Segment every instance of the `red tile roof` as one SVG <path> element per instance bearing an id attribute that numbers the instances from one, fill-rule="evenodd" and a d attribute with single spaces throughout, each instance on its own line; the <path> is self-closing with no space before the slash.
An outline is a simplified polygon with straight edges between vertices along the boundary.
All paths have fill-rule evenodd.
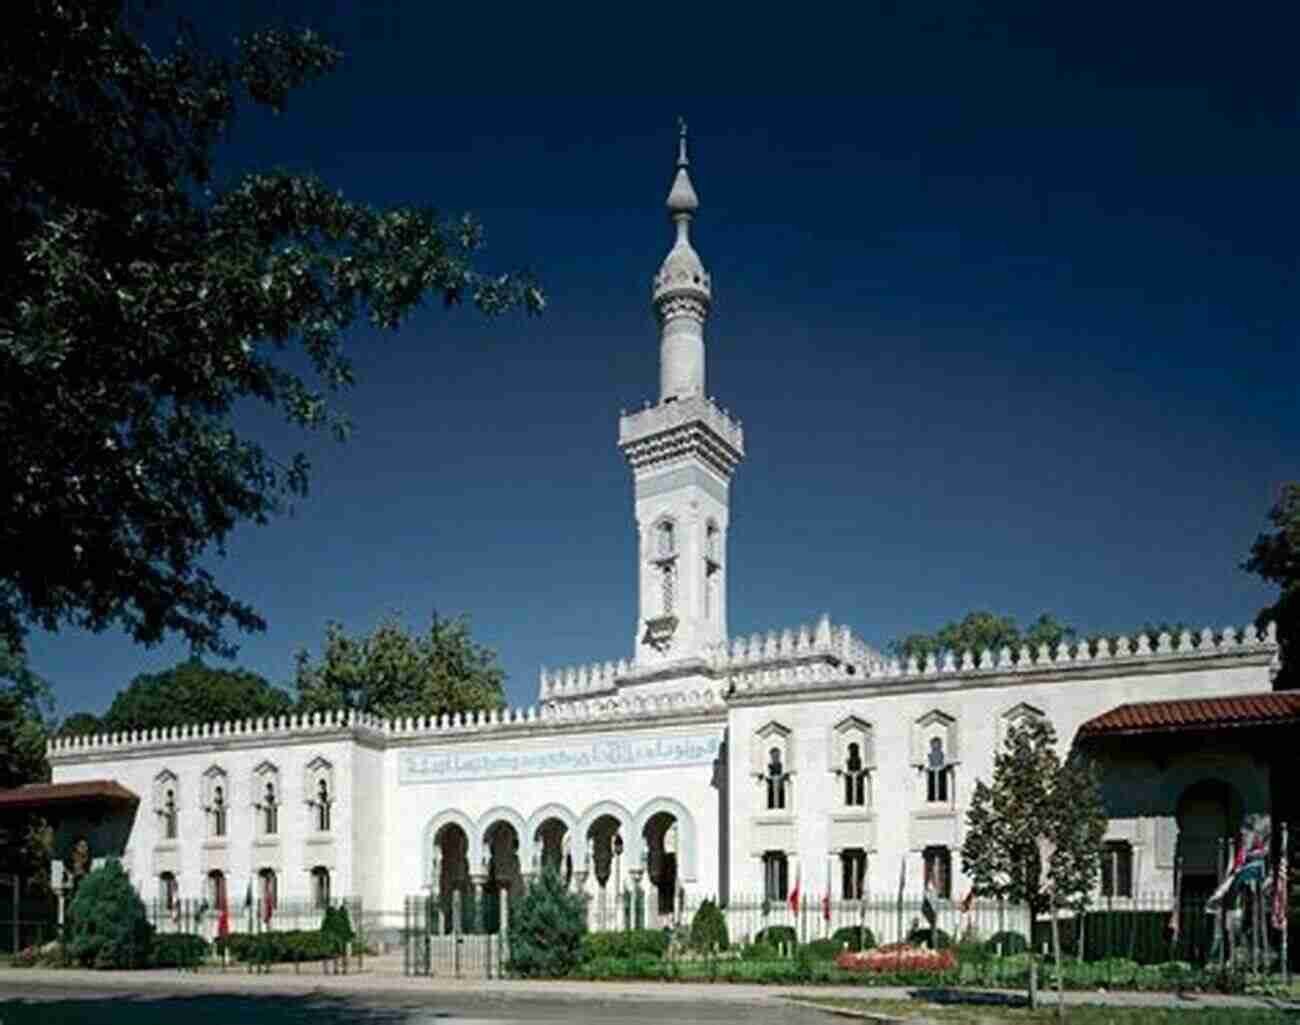
<path id="1" fill-rule="evenodd" d="M 1108 735 L 1193 730 L 1300 723 L 1300 691 L 1286 691 L 1197 699 L 1183 699 L 1123 704 L 1084 723 L 1079 730 L 1080 736 L 1085 738 Z"/>
<path id="2" fill-rule="evenodd" d="M 52 805 L 114 803 L 135 803 L 139 801 L 137 795 L 114 780 L 91 780 L 80 782 L 49 784 L 32 784 L 0 791 L 0 811 L 26 808 L 47 807 Z"/>

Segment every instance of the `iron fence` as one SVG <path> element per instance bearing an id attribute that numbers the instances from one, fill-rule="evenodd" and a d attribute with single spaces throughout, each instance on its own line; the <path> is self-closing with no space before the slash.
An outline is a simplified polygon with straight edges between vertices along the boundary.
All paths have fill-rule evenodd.
<path id="1" fill-rule="evenodd" d="M 509 960 L 508 927 L 508 902 L 498 899 L 492 901 L 492 915 L 487 914 L 486 901 L 480 901 L 467 911 L 462 893 L 458 891 L 444 899 L 423 895 L 408 897 L 404 905 L 404 919 L 401 934 L 404 974 L 461 978 L 500 978 L 505 976 Z"/>
<path id="2" fill-rule="evenodd" d="M 357 941 L 364 941 L 361 898 L 339 897 L 324 903 L 313 900 L 292 899 L 267 902 L 260 899 L 229 901 L 227 907 L 227 932 L 232 933 L 257 933 L 271 931 L 317 930 L 321 927 L 327 907 L 346 907 Z M 160 897 L 146 903 L 147 917 L 158 933 L 193 933 L 212 941 L 219 935 L 221 910 L 204 898 L 176 898 L 169 902 Z"/>

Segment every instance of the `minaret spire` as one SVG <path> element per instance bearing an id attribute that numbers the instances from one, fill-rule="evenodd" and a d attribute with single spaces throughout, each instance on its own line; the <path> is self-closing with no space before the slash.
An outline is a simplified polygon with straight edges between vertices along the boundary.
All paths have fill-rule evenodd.
<path id="1" fill-rule="evenodd" d="M 653 299 L 661 330 L 661 403 L 704 392 L 704 374 L 705 370 L 703 330 L 711 302 L 711 280 L 690 240 L 690 224 L 700 204 L 688 172 L 687 127 L 684 118 L 679 118 L 678 154 L 674 179 L 667 200 L 668 212 L 677 229 L 674 243 L 654 280 Z"/>

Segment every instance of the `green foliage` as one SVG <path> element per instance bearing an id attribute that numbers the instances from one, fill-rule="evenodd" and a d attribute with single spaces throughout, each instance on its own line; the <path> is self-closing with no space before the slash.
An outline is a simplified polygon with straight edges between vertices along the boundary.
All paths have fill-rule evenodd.
<path id="1" fill-rule="evenodd" d="M 759 931 L 754 938 L 754 945 L 778 948 L 784 945 L 785 949 L 792 950 L 798 945 L 798 939 L 796 931 L 792 926 L 784 925 L 773 925 Z"/>
<path id="2" fill-rule="evenodd" d="M 59 724 L 57 732 L 61 736 L 88 736 L 106 732 L 103 724 L 99 717 L 93 714 L 85 712 L 77 712 L 68 716 Z"/>
<path id="3" fill-rule="evenodd" d="M 946 949 L 952 946 L 952 936 L 942 929 L 932 929 L 928 927 L 923 927 L 912 930 L 907 937 L 907 942 L 914 946 L 924 946 L 934 950 Z"/>
<path id="4" fill-rule="evenodd" d="M 567 890 L 558 873 L 548 867 L 511 910 L 509 929 L 510 953 L 510 971 L 521 976 L 559 977 L 567 974 L 581 961 L 586 930 L 584 900 L 579 894 Z"/>
<path id="5" fill-rule="evenodd" d="M 330 941 L 332 947 L 336 952 L 341 953 L 346 950 L 347 944 L 355 938 L 355 933 L 350 920 L 350 914 L 346 905 L 340 905 L 326 908 L 320 928 L 320 933 Z"/>
<path id="6" fill-rule="evenodd" d="M 803 945 L 799 950 L 807 952 L 809 959 L 817 961 L 827 961 L 832 960 L 843 951 L 842 946 L 833 939 L 816 939 Z"/>
<path id="7" fill-rule="evenodd" d="M 118 861 L 111 858 L 106 864 L 86 874 L 66 912 L 67 946 L 69 955 L 83 966 L 99 968 L 136 968 L 148 966 L 153 944 L 153 929 L 147 919 L 145 906 Z"/>
<path id="8" fill-rule="evenodd" d="M 1059 643 L 1071 641 L 1075 635 L 1074 627 L 1058 622 L 1051 613 L 1045 613 L 1022 631 L 1013 617 L 1001 616 L 985 611 L 971 611 L 961 621 L 949 622 L 931 634 L 917 633 L 893 641 L 887 646 L 891 655 L 904 660 L 913 656 L 923 663 L 927 656 L 934 655 L 937 659 L 947 652 L 959 656 L 967 650 L 977 654 L 987 649 L 996 653 L 1003 647 L 1010 647 L 1015 658 L 1021 645 L 1027 645 L 1036 651 L 1039 645 L 1046 643 L 1054 653 Z"/>
<path id="9" fill-rule="evenodd" d="M 288 963 L 331 959 L 340 952 L 335 937 L 318 930 L 284 930 L 249 933 L 233 932 L 215 941 L 214 948 L 219 953 L 224 950 L 232 960 L 255 964 Z"/>
<path id="10" fill-rule="evenodd" d="M 50 780 L 49 767 L 45 760 L 45 746 L 52 721 L 53 697 L 49 683 L 30 669 L 21 650 L 0 638 L 0 789 Z M 4 589 L 0 583 L 0 597 Z"/>
<path id="11" fill-rule="evenodd" d="M 483 233 L 470 218 L 445 219 L 427 208 L 376 209 L 350 199 L 311 175 L 253 170 L 218 176 L 215 148 L 228 138 L 241 102 L 283 109 L 290 92 L 336 68 L 344 55 L 311 29 L 269 28 L 240 36 L 230 54 L 208 48 L 187 28 L 174 32 L 170 48 L 144 42 L 168 31 L 173 16 L 150 5 L 65 0 L 26 6 L 0 32 L 0 119 L 5 125 L 0 196 L 0 584 L 0 635 L 16 645 L 31 623 L 48 630 L 69 622 L 97 631 L 117 624 L 142 644 L 180 634 L 196 651 L 231 652 L 224 630 L 265 627 L 254 608 L 223 591 L 206 568 L 239 523 L 263 523 L 308 489 L 306 456 L 275 457 L 235 426 L 234 411 L 256 400 L 305 429 L 331 428 L 341 439 L 349 426 L 325 398 L 354 380 L 341 342 L 360 316 L 376 327 L 395 330 L 427 296 L 452 305 L 468 300 L 488 314 L 519 306 L 540 312 L 543 296 L 529 279 L 475 270 Z"/>
<path id="12" fill-rule="evenodd" d="M 246 670 L 217 668 L 206 665 L 197 658 L 190 658 L 158 674 L 139 674 L 115 698 L 101 720 L 101 726 L 106 732 L 173 727 L 198 722 L 220 722 L 286 714 L 293 708 L 289 695 L 271 685 L 260 675 Z"/>
<path id="13" fill-rule="evenodd" d="M 1056 733 L 1047 720 L 1032 718 L 1012 725 L 995 760 L 991 784 L 977 779 L 970 803 L 962 852 L 963 868 L 978 895 L 1024 902 L 1037 914 L 1049 910 L 1048 885 L 1054 887 L 1058 904 L 1085 907 L 1096 882 L 1106 819 L 1095 770 L 1076 752 L 1062 762 L 1055 751 Z M 1041 865 L 1039 842 L 1042 837 L 1053 844 L 1049 864 Z"/>
<path id="14" fill-rule="evenodd" d="M 724 914 L 714 901 L 706 898 L 701 904 L 693 917 L 690 930 L 690 945 L 694 950 L 706 953 L 710 952 L 725 951 L 729 945 L 727 926 Z"/>
<path id="15" fill-rule="evenodd" d="M 846 926 L 836 930 L 832 937 L 836 944 L 838 949 L 843 950 L 846 944 L 848 950 L 855 952 L 872 949 L 877 946 L 877 941 L 871 929 L 865 926 Z"/>
<path id="16" fill-rule="evenodd" d="M 1278 500 L 1268 514 L 1275 531 L 1258 535 L 1242 568 L 1279 587 L 1280 591 L 1277 601 L 1261 610 L 1255 624 L 1262 628 L 1269 622 L 1276 622 L 1282 661 L 1281 670 L 1274 683 L 1276 689 L 1300 688 L 1300 482 L 1292 482 L 1283 486 Z"/>
<path id="17" fill-rule="evenodd" d="M 155 935 L 150 962 L 155 967 L 188 967 L 200 964 L 206 959 L 210 946 L 207 940 L 197 934 L 187 933 L 161 933 Z"/>
<path id="18" fill-rule="evenodd" d="M 640 957 L 661 958 L 666 954 L 670 941 L 663 930 L 644 929 L 586 933 L 582 939 L 582 961 L 604 959 L 623 960 Z"/>
<path id="19" fill-rule="evenodd" d="M 986 948 L 991 952 L 1001 955 L 1015 955 L 1025 953 L 1029 948 L 1028 940 L 1023 934 L 1015 931 L 1006 930 L 996 933 L 990 937 L 986 944 Z"/>
<path id="20" fill-rule="evenodd" d="M 338 623 L 328 623 L 323 656 L 317 664 L 304 649 L 297 654 L 296 684 L 302 708 L 309 711 L 351 707 L 389 717 L 436 715 L 499 708 L 504 704 L 504 674 L 493 651 L 473 641 L 465 618 L 447 619 L 434 614 L 427 630 L 417 635 L 407 631 L 398 618 L 385 619 L 369 636 L 349 637 Z"/>

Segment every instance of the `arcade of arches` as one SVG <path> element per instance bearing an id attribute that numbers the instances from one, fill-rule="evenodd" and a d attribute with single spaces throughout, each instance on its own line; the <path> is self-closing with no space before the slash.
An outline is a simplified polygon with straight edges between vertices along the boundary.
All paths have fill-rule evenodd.
<path id="1" fill-rule="evenodd" d="M 649 801 L 634 815 L 612 802 L 601 802 L 580 816 L 556 804 L 542 808 L 528 820 L 511 809 L 497 808 L 475 820 L 452 810 L 435 816 L 426 832 L 426 886 L 438 899 L 446 929 L 451 929 L 453 908 L 460 906 L 462 930 L 497 931 L 501 897 L 514 898 L 522 895 L 528 877 L 550 870 L 559 874 L 569 886 L 590 895 L 593 928 L 613 928 L 622 923 L 624 895 L 642 889 L 647 919 L 671 917 L 682 899 L 683 883 L 695 875 L 695 829 L 691 813 L 676 801 L 667 798 Z"/>

